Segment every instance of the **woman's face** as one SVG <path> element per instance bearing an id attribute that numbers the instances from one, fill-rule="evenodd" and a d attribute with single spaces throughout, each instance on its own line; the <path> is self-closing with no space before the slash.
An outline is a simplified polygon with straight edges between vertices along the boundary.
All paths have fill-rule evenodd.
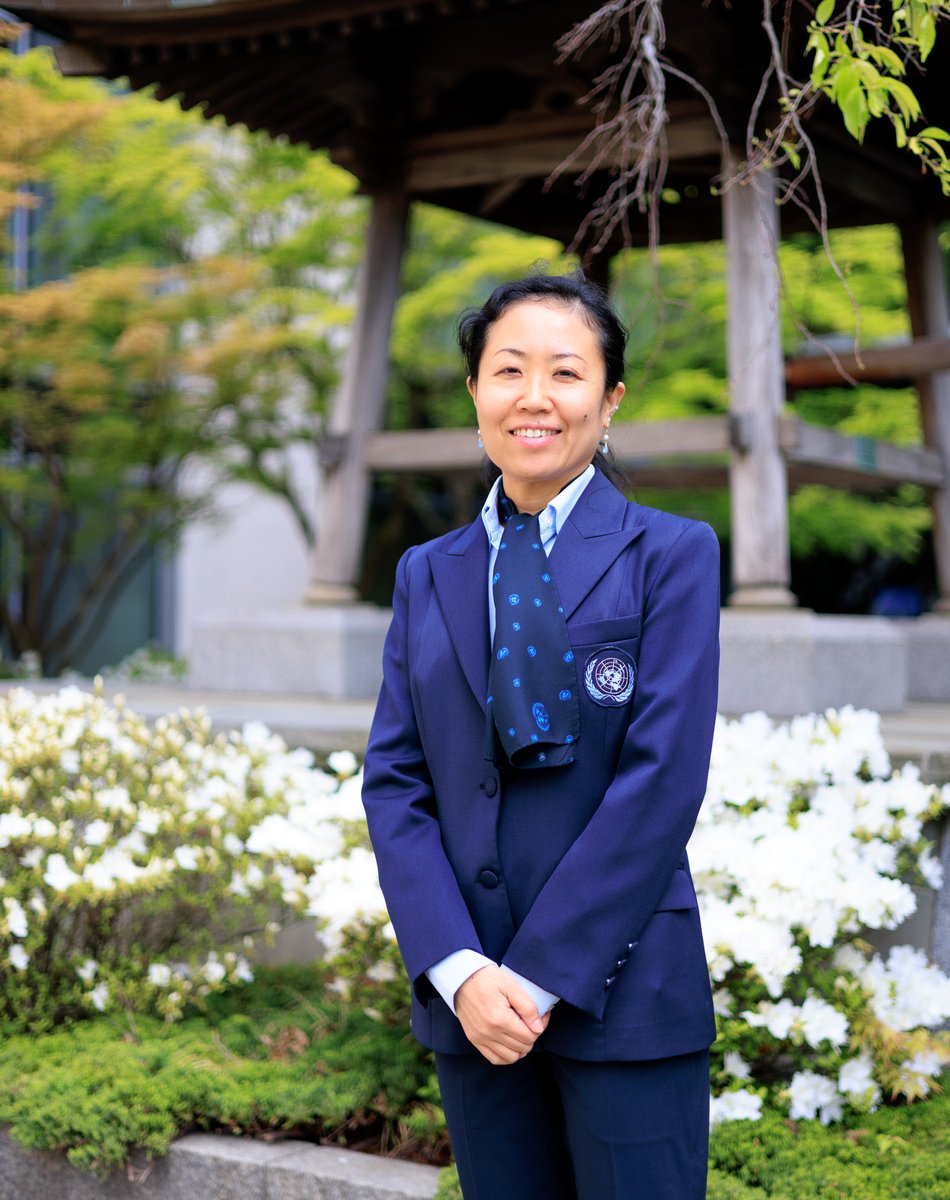
<path id="1" fill-rule="evenodd" d="M 588 325 L 580 308 L 556 301 L 524 301 L 508 308 L 488 330 L 477 378 L 468 380 L 486 453 L 502 472 L 506 493 L 521 511 L 538 512 L 591 462 L 603 431 L 625 390 L 622 382 L 608 391 L 605 386 L 605 365 L 596 331 Z"/>

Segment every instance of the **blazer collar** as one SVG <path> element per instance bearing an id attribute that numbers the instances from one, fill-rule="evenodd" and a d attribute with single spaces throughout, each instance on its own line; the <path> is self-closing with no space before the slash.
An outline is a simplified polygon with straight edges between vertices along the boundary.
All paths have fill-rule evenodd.
<path id="1" fill-rule="evenodd" d="M 463 672 L 480 706 L 484 709 L 487 694 L 489 630 L 488 609 L 488 540 L 480 517 L 445 542 L 440 552 L 433 553 L 430 560 L 435 589 L 443 617 Z M 565 616 L 568 620 L 623 550 L 643 533 L 643 527 L 629 519 L 631 511 L 623 495 L 598 470 L 559 532 L 550 558 Z"/>
<path id="2" fill-rule="evenodd" d="M 640 536 L 644 527 L 630 519 L 637 509 L 631 509 L 623 494 L 598 470 L 575 506 L 557 537 L 550 559 L 565 616 L 568 620 L 625 548 Z"/>

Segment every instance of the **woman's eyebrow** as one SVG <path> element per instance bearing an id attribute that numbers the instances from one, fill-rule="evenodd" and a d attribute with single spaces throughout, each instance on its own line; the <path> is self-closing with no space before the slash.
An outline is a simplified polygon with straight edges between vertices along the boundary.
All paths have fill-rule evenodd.
<path id="1" fill-rule="evenodd" d="M 526 352 L 522 350 L 512 347 L 503 347 L 493 352 L 492 357 L 506 353 L 514 355 L 520 358 L 526 357 Z M 586 359 L 578 353 L 566 351 L 556 353 L 551 356 L 553 360 L 559 360 L 569 358 L 575 358 L 586 364 Z"/>

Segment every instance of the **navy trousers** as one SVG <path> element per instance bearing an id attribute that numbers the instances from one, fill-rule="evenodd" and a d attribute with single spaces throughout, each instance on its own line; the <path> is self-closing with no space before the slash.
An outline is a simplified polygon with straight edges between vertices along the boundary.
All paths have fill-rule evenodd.
<path id="1" fill-rule="evenodd" d="M 707 1051 L 656 1060 L 633 1062 L 586 1062 L 554 1055 L 537 1046 L 526 1058 L 509 1066 L 493 1066 L 479 1054 L 435 1054 L 445 1114 L 465 1200 L 704 1200 L 706 1193 L 709 1099 L 709 1057 Z"/>

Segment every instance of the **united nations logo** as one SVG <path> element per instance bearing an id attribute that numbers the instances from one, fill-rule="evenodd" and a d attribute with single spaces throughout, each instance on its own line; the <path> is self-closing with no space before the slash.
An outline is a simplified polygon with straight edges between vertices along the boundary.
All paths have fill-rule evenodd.
<path id="1" fill-rule="evenodd" d="M 621 705 L 627 702 L 633 694 L 636 676 L 636 667 L 632 658 L 623 650 L 616 647 L 608 647 L 597 651 L 588 658 L 585 668 L 584 681 L 587 693 L 594 702 L 605 707 Z"/>

